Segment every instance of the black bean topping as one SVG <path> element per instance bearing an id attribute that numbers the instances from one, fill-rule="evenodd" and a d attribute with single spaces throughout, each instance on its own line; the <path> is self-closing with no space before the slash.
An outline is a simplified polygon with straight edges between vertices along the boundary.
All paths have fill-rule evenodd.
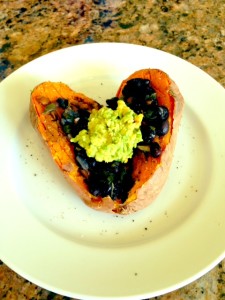
<path id="1" fill-rule="evenodd" d="M 90 112 L 84 109 L 80 109 L 79 111 L 78 109 L 78 113 L 81 120 L 82 119 L 88 120 L 89 116 L 90 116 Z"/>
<path id="2" fill-rule="evenodd" d="M 118 109 L 117 108 L 117 105 L 118 97 L 114 97 L 110 99 L 108 99 L 107 98 L 106 103 L 108 107 L 114 110 Z"/>
<path id="3" fill-rule="evenodd" d="M 88 171 L 89 169 L 89 165 L 87 160 L 82 155 L 78 154 L 76 156 L 76 161 L 77 161 L 79 166 L 84 170 Z"/>
<path id="4" fill-rule="evenodd" d="M 158 115 L 160 119 L 160 120 L 164 121 L 168 119 L 169 115 L 169 111 L 167 107 L 163 106 L 158 106 Z"/>
<path id="5" fill-rule="evenodd" d="M 79 110 L 78 113 L 79 114 L 72 127 L 71 135 L 74 137 L 82 130 L 87 129 L 88 127 L 88 123 L 90 114 L 91 113 L 85 110 Z"/>
<path id="6" fill-rule="evenodd" d="M 134 151 L 134 156 L 139 151 L 143 151 L 147 155 L 156 158 L 160 156 L 162 152 L 160 145 L 154 141 L 156 136 L 164 136 L 169 130 L 169 120 L 168 122 L 169 112 L 165 106 L 159 106 L 156 93 L 152 87 L 149 80 L 139 78 L 135 78 L 128 81 L 122 92 L 125 103 L 133 110 L 137 113 L 143 113 L 144 116 L 141 127 L 141 131 L 143 140 Z M 75 158 L 82 174 L 85 176 L 85 180 L 88 186 L 90 193 L 96 196 L 104 197 L 109 196 L 114 200 L 119 198 L 122 202 L 126 201 L 128 194 L 134 183 L 132 176 L 133 167 L 131 158 L 126 164 L 115 161 L 111 163 L 102 162 L 98 162 L 93 158 L 88 157 L 85 150 L 78 143 L 74 143 L 74 150 Z M 82 110 L 74 111 L 68 104 L 68 99 L 58 98 L 57 105 L 64 109 L 61 120 L 61 124 L 64 131 L 67 135 L 74 137 L 83 129 L 87 129 L 89 120 L 90 112 L 86 110 Z M 114 97 L 106 100 L 106 105 L 114 111 L 117 107 L 118 98 Z"/>
<path id="7" fill-rule="evenodd" d="M 128 81 L 123 89 L 122 93 L 125 99 L 129 98 L 130 96 L 135 97 L 142 98 L 143 96 L 144 100 L 146 96 L 149 95 L 150 95 L 155 92 L 151 87 L 150 85 L 150 81 L 145 79 L 140 78 L 136 78 Z"/>
<path id="8" fill-rule="evenodd" d="M 152 142 L 150 146 L 150 153 L 152 157 L 156 158 L 160 156 L 162 152 L 160 145 L 156 142 Z"/>
<path id="9" fill-rule="evenodd" d="M 59 98 L 55 101 L 58 103 L 59 107 L 64 108 L 62 109 L 66 109 L 68 106 L 68 100 L 63 98 Z"/>
<path id="10" fill-rule="evenodd" d="M 123 98 L 127 105 L 133 110 L 137 113 L 142 113 L 146 110 L 149 105 L 154 104 L 152 103 L 157 104 L 156 94 L 153 88 L 152 88 L 149 80 L 140 78 L 136 78 L 128 81 L 127 82 L 122 91 Z"/>
<path id="11" fill-rule="evenodd" d="M 142 100 L 145 98 L 141 99 L 137 99 L 136 97 L 129 97 L 127 100 L 127 106 L 129 106 L 134 112 L 138 114 L 142 113 L 145 108 L 146 104 L 146 102 Z"/>
<path id="12" fill-rule="evenodd" d="M 120 199 L 124 202 L 127 198 L 128 193 L 133 184 L 133 180 L 131 174 L 131 165 L 122 163 L 117 161 L 110 163 L 102 162 L 98 162 L 93 158 L 88 157 L 85 150 L 76 143 L 75 143 L 74 147 L 75 157 L 79 167 L 83 170 L 87 171 L 88 173 L 86 180 L 90 193 L 96 196 L 104 197 L 109 196 L 113 199 Z"/>
<path id="13" fill-rule="evenodd" d="M 75 136 L 82 130 L 85 129 L 87 129 L 89 116 L 90 116 L 90 112 L 86 110 L 81 110 L 75 111 L 68 107 L 69 108 L 66 108 L 62 115 L 61 122 L 62 128 L 64 132 L 68 135 L 69 134 L 74 137 Z"/>
<path id="14" fill-rule="evenodd" d="M 159 136 L 163 136 L 167 134 L 169 130 L 169 122 L 170 121 L 166 120 L 161 123 L 157 125 L 156 130 L 156 134 Z"/>
<path id="15" fill-rule="evenodd" d="M 74 149 L 75 157 L 77 161 L 79 166 L 83 169 L 87 171 L 90 171 L 96 167 L 98 163 L 94 158 L 88 157 L 84 148 L 80 147 L 78 143 L 75 143 L 74 145 Z"/>
<path id="16" fill-rule="evenodd" d="M 163 106 L 152 105 L 144 112 L 144 116 L 145 120 L 155 123 L 153 122 L 161 122 L 167 120 L 169 115 L 169 111 L 168 111 L 167 107 Z"/>
<path id="17" fill-rule="evenodd" d="M 147 143 L 147 144 L 151 143 L 154 139 L 156 135 L 156 131 L 155 127 L 146 125 L 142 125 L 141 127 L 141 131 L 142 135 L 143 143 Z"/>
<path id="18" fill-rule="evenodd" d="M 96 174 L 92 173 L 91 173 L 87 180 L 90 193 L 94 195 L 94 196 L 98 196 L 103 197 L 110 196 L 112 188 L 112 181 L 108 180 L 107 179 L 109 178 L 104 178 L 96 177 Z"/>

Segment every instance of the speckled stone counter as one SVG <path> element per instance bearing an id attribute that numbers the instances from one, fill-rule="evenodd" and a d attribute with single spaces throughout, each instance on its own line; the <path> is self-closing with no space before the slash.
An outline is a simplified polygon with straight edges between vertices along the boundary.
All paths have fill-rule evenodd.
<path id="1" fill-rule="evenodd" d="M 176 55 L 190 62 L 199 67 L 225 87 L 225 0 L 206 1 L 200 0 L 183 1 L 179 0 L 93 0 L 82 1 L 68 0 L 61 1 L 57 0 L 0 0 L 0 75 L 1 81 L 21 66 L 34 59 L 49 52 L 72 45 L 95 42 L 124 42 L 150 46 Z M 172 299 L 177 300 L 189 300 L 193 299 L 204 300 L 225 299 L 225 259 L 208 273 L 196 281 L 172 293 L 154 298 L 160 300 Z M 4 263 L 0 262 L 0 299 L 31 299 L 36 300 L 55 299 L 70 299 L 43 289 L 24 279 L 8 268 Z"/>

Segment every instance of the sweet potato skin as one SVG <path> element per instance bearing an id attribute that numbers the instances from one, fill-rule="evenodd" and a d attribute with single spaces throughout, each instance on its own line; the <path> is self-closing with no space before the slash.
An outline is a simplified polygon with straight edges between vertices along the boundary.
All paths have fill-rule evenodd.
<path id="1" fill-rule="evenodd" d="M 117 96 L 121 97 L 123 88 L 127 80 L 134 78 L 141 78 L 150 79 L 151 83 L 157 94 L 157 99 L 161 105 L 169 106 L 170 114 L 170 132 L 160 141 L 163 151 L 159 159 L 155 159 L 150 157 L 147 162 L 145 158 L 140 155 L 133 158 L 133 163 L 135 168 L 133 176 L 135 180 L 134 186 L 129 193 L 127 200 L 123 203 L 119 200 L 113 200 L 109 197 L 102 198 L 93 196 L 89 192 L 86 184 L 80 172 L 74 156 L 73 147 L 64 134 L 59 123 L 53 120 L 55 118 L 50 114 L 44 114 L 44 108 L 47 104 L 55 102 L 59 97 L 67 99 L 79 108 L 87 109 L 90 111 L 94 108 L 101 108 L 98 103 L 82 94 L 74 92 L 66 85 L 62 83 L 45 82 L 37 86 L 31 93 L 30 106 L 30 117 L 32 125 L 39 133 L 49 150 L 53 159 L 60 169 L 65 177 L 73 187 L 85 204 L 94 209 L 109 213 L 128 214 L 138 211 L 148 206 L 159 194 L 167 179 L 171 164 L 176 143 L 179 125 L 181 120 L 184 103 L 183 97 L 175 83 L 162 71 L 154 69 L 144 69 L 136 72 L 123 81 L 117 92 Z"/>

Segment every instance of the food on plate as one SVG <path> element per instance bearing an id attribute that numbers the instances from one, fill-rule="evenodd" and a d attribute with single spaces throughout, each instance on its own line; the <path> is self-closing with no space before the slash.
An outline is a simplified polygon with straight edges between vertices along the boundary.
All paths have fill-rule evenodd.
<path id="1" fill-rule="evenodd" d="M 157 69 L 143 69 L 134 73 L 122 82 L 116 95 L 112 98 L 106 100 L 106 107 L 81 93 L 77 93 L 64 83 L 58 82 L 44 82 L 35 87 L 31 94 L 30 105 L 30 116 L 33 126 L 40 134 L 51 153 L 52 157 L 66 178 L 72 185 L 80 197 L 89 207 L 109 213 L 128 214 L 138 211 L 146 207 L 155 199 L 162 189 L 168 175 L 173 156 L 178 130 L 182 115 L 184 100 L 177 86 L 166 73 Z"/>
<path id="2" fill-rule="evenodd" d="M 135 114 L 135 112 L 126 105 L 124 101 L 118 99 L 116 109 L 112 109 L 107 107 L 103 107 L 98 110 L 93 110 L 90 115 L 87 129 L 82 130 L 73 138 L 69 141 L 76 143 L 77 142 L 81 147 L 85 149 L 88 157 L 94 157 L 96 161 L 109 163 L 111 162 L 118 161 L 125 164 L 133 155 L 133 150 L 142 139 L 142 136 L 140 127 L 142 122 L 143 116 L 142 114 Z"/>

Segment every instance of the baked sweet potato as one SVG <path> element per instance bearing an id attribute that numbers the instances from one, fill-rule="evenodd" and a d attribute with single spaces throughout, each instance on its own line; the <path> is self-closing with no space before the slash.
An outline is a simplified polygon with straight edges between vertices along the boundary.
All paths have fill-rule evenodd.
<path id="1" fill-rule="evenodd" d="M 70 89 L 66 84 L 58 82 L 45 82 L 35 87 L 31 94 L 30 105 L 30 118 L 33 126 L 40 134 L 51 153 L 52 157 L 66 178 L 72 185 L 81 199 L 90 207 L 105 212 L 111 213 L 128 214 L 144 208 L 150 204 L 157 196 L 165 183 L 171 164 L 184 103 L 183 98 L 174 82 L 164 72 L 154 69 L 139 70 L 122 82 L 115 98 L 107 100 L 108 106 L 113 106 L 118 99 L 122 99 L 131 108 L 144 115 L 142 126 L 144 132 L 150 126 L 154 131 L 154 137 L 144 139 L 134 150 L 133 155 L 126 164 L 116 162 L 111 164 L 107 163 L 97 163 L 101 174 L 107 173 L 109 168 L 114 167 L 113 172 L 119 169 L 122 175 L 114 176 L 110 183 L 110 189 L 107 185 L 109 180 L 95 179 L 95 185 L 103 185 L 104 192 L 99 192 L 90 180 L 92 170 L 89 165 L 97 165 L 93 158 L 89 159 L 80 146 L 71 142 L 71 138 L 87 126 L 89 116 L 93 109 L 97 110 L 101 108 L 100 104 L 81 93 L 77 93 Z M 167 115 L 166 120 L 166 131 L 162 133 L 158 128 L 154 113 L 152 114 L 155 108 L 166 108 Z M 130 90 L 126 86 L 134 80 L 138 88 L 138 95 L 130 95 Z M 147 86 L 150 96 L 139 97 L 142 93 L 141 81 Z M 112 182 L 118 177 L 123 178 L 123 182 Z M 149 117 L 153 119 L 149 124 Z M 141 107 L 138 101 L 143 102 Z"/>

